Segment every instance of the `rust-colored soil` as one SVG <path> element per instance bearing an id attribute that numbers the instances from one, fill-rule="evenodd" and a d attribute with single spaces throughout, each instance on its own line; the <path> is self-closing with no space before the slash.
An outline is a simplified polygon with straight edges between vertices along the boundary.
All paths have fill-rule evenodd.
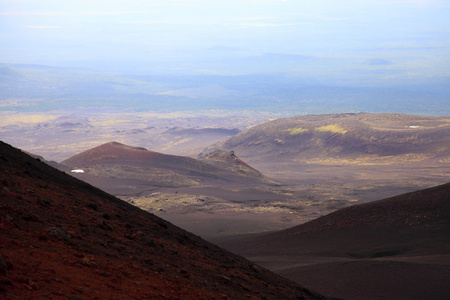
<path id="1" fill-rule="evenodd" d="M 48 166 L 1 142 L 0 145 L 0 298 L 5 299 L 229 299 L 324 299 L 319 296 L 238 256 L 234 255 L 164 221 Z"/>

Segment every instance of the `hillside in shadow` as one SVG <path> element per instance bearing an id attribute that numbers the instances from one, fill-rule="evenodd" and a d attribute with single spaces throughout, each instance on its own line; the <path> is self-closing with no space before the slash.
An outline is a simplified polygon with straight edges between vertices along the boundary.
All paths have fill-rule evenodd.
<path id="1" fill-rule="evenodd" d="M 298 226 L 259 237 L 251 237 L 222 243 L 225 247 L 254 260 L 267 267 L 297 282 L 304 280 L 306 285 L 326 295 L 346 299 L 376 299 L 380 297 L 391 299 L 447 299 L 450 294 L 448 279 L 450 275 L 450 183 L 439 186 L 386 199 L 348 207 Z"/>

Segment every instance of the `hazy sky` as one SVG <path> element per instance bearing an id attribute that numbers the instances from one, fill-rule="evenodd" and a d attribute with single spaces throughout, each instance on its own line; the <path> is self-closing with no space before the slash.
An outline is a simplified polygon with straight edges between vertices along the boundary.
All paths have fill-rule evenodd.
<path id="1" fill-rule="evenodd" d="M 412 74 L 419 73 L 423 76 L 450 76 L 450 1 L 446 0 L 215 0 L 85 0 L 76 1 L 35 0 L 0 0 L 0 63 L 29 63 L 58 65 L 115 64 L 138 63 L 142 65 L 165 61 L 173 66 L 199 62 L 223 61 L 270 53 L 303 55 L 307 56 L 346 59 L 365 62 L 373 66 L 401 66 Z M 221 73 L 220 65 L 211 66 L 211 72 Z M 209 64 L 205 63 L 198 68 L 207 69 Z"/>

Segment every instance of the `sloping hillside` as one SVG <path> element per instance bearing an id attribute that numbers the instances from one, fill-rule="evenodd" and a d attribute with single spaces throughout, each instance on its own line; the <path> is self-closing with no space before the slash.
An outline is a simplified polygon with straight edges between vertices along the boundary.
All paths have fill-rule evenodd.
<path id="1" fill-rule="evenodd" d="M 0 142 L 0 298 L 5 299 L 213 299 L 296 299 L 322 299 L 321 297 L 250 262 L 202 240 L 198 237 L 178 228 L 167 222 L 122 201 L 68 175 L 64 174 L 8 145 Z"/>
<path id="2" fill-rule="evenodd" d="M 115 142 L 110 142 L 85 151 L 63 161 L 62 164 L 67 166 L 86 169 L 88 174 L 93 175 L 98 177 L 128 179 L 133 181 L 135 185 L 142 184 L 159 187 L 164 186 L 170 187 L 193 186 L 203 183 L 220 182 L 224 183 L 228 182 L 241 183 L 274 183 L 257 171 L 245 164 L 245 172 L 243 168 L 235 168 L 235 161 L 223 160 L 219 165 L 216 161 L 210 164 L 210 160 L 199 160 L 189 157 L 163 154 L 137 147 L 132 147 Z M 90 182 L 89 176 L 85 178 L 86 181 Z M 132 185 L 133 183 L 127 182 L 126 185 Z"/>
<path id="3" fill-rule="evenodd" d="M 445 118 L 390 114 L 376 114 L 360 113 L 354 114 L 320 115 L 302 116 L 275 120 L 255 126 L 238 134 L 232 138 L 216 144 L 204 150 L 200 156 L 204 156 L 216 150 L 230 151 L 234 150 L 238 156 L 252 163 L 258 161 L 269 161 L 313 163 L 367 164 L 413 161 L 419 161 L 434 158 L 445 161 L 450 160 L 450 118 Z"/>
<path id="4" fill-rule="evenodd" d="M 413 231 L 418 228 L 424 227 L 428 230 L 436 232 L 447 233 L 450 239 L 450 223 L 450 183 L 439 186 L 401 195 L 386 199 L 349 207 L 342 209 L 323 217 L 293 228 L 285 232 L 286 234 L 313 231 L 321 231 L 329 229 L 343 229 L 367 227 L 406 227 Z"/>
<path id="5" fill-rule="evenodd" d="M 307 285 L 326 295 L 346 299 L 376 299 L 382 297 L 389 299 L 446 299 L 450 293 L 448 282 L 450 272 L 450 183 L 440 186 L 369 203 L 348 207 L 304 224 L 268 235 L 231 242 L 226 245 L 229 249 L 253 259 L 287 277 L 297 281 L 304 279 Z"/>
<path id="6" fill-rule="evenodd" d="M 147 150 L 145 148 L 133 147 L 115 142 L 110 142 L 85 151 L 61 162 L 64 165 L 75 167 L 87 167 L 98 164 L 106 164 L 110 163 L 119 164 L 128 164 L 140 166 L 145 166 L 164 169 L 171 169 L 186 173 L 192 173 L 196 172 L 200 173 L 205 172 L 212 172 L 214 168 L 195 159 L 188 157 L 169 155 Z"/>
<path id="7" fill-rule="evenodd" d="M 412 253 L 424 251 L 435 254 L 450 253 L 450 183 L 441 186 L 405 194 L 386 199 L 348 207 L 298 226 L 257 238 L 259 246 L 252 251 L 260 252 L 264 249 L 283 252 L 284 251 L 307 249 L 312 241 L 307 245 L 303 244 L 305 236 L 320 235 L 329 232 L 340 233 L 333 237 L 320 242 L 321 245 L 330 245 L 343 256 L 348 256 L 352 249 L 363 249 L 367 245 L 356 243 L 338 245 L 338 241 L 343 235 L 358 232 L 362 234 L 367 230 L 366 240 L 377 239 L 380 248 L 387 247 L 389 243 L 405 250 L 401 253 Z M 413 246 L 406 248 L 405 239 L 384 241 L 384 237 L 392 235 L 402 235 L 412 239 Z M 433 248 L 420 239 L 424 234 L 435 239 Z M 385 236 L 380 234 L 372 235 L 373 231 L 389 233 Z M 437 247 L 437 243 L 447 247 Z"/>

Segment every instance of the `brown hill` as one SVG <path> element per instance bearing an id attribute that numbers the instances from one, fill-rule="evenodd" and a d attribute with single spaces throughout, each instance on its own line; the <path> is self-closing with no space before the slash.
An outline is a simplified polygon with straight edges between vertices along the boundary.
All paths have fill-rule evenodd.
<path id="1" fill-rule="evenodd" d="M 45 164 L 4 143 L 0 143 L 0 298 L 5 299 L 214 299 L 266 298 L 271 299 L 322 299 L 321 297 L 238 256 L 234 255 L 164 221 Z"/>
<path id="2" fill-rule="evenodd" d="M 307 285 L 328 296 L 341 297 L 347 299 L 374 299 L 381 296 L 390 299 L 446 299 L 450 294 L 448 280 L 450 273 L 450 183 L 436 187 L 402 195 L 387 199 L 345 208 L 307 223 L 285 230 L 259 237 L 228 243 L 227 248 L 255 260 L 296 281 L 304 279 Z"/>
<path id="3" fill-rule="evenodd" d="M 450 118 L 429 117 L 393 114 L 376 114 L 360 113 L 355 114 L 319 115 L 302 116 L 275 120 L 255 126 L 238 134 L 231 138 L 207 148 L 200 156 L 204 156 L 218 149 L 225 151 L 234 150 L 238 156 L 252 163 L 258 161 L 287 161 L 309 163 L 326 163 L 335 162 L 353 164 L 360 164 L 375 163 L 381 160 L 402 161 L 419 161 L 431 158 L 435 158 L 448 161 L 450 150 Z"/>
<path id="4" fill-rule="evenodd" d="M 105 178 L 127 179 L 132 181 L 119 183 L 117 184 L 136 185 L 165 186 L 169 187 L 194 186 L 203 183 L 220 182 L 223 184 L 230 182 L 247 184 L 250 183 L 272 183 L 269 179 L 265 177 L 260 173 L 245 164 L 247 170 L 253 171 L 242 172 L 243 168 L 238 170 L 234 166 L 236 161 L 224 161 L 220 164 L 215 163 L 211 163 L 207 160 L 199 160 L 189 157 L 183 156 L 169 155 L 151 151 L 141 148 L 132 147 L 115 142 L 110 142 L 85 151 L 63 161 L 61 164 L 75 168 L 81 168 L 86 169 L 88 174 Z M 94 183 L 96 180 L 85 176 L 84 180 Z"/>
<path id="5" fill-rule="evenodd" d="M 99 164 L 106 164 L 110 163 L 119 164 L 128 164 L 140 166 L 144 165 L 149 167 L 165 169 L 173 169 L 188 174 L 210 172 L 214 170 L 214 167 L 189 157 L 170 155 L 160 153 L 146 150 L 145 148 L 128 146 L 115 142 L 110 142 L 85 151 L 69 158 L 61 162 L 64 165 L 81 168 Z"/>

